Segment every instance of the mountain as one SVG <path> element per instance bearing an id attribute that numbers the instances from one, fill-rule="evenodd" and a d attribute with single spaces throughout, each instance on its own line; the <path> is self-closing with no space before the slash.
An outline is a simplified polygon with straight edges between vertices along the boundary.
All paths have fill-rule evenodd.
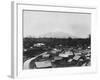
<path id="1" fill-rule="evenodd" d="M 53 38 L 67 38 L 71 37 L 72 38 L 76 38 L 76 37 L 71 35 L 67 33 L 61 32 L 48 32 L 50 33 L 43 34 L 38 37 L 40 37 Z"/>

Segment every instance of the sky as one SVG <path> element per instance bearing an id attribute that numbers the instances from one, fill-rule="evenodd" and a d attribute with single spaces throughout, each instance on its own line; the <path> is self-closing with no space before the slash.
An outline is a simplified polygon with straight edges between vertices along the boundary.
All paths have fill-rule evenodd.
<path id="1" fill-rule="evenodd" d="M 56 32 L 64 32 L 64 33 L 79 37 L 80 38 L 84 38 L 88 37 L 89 34 L 91 34 L 91 14 L 81 13 L 74 13 L 70 12 L 72 13 L 66 12 L 67 13 L 63 12 L 54 12 L 38 11 L 24 11 L 23 17 L 24 21 L 23 26 L 24 24 L 24 37 L 38 37 L 44 34 Z"/>

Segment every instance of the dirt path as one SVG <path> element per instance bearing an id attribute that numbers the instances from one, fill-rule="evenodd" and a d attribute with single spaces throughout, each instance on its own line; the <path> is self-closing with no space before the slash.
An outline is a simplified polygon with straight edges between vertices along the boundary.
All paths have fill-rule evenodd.
<path id="1" fill-rule="evenodd" d="M 24 62 L 24 69 L 29 69 L 30 67 L 30 63 L 32 60 L 36 60 L 35 59 L 45 53 L 42 53 L 38 55 L 32 58 L 31 58 Z"/>

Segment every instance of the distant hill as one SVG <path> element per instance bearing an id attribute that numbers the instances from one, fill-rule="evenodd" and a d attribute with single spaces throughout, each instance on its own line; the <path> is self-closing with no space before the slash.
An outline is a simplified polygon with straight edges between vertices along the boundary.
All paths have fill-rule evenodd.
<path id="1" fill-rule="evenodd" d="M 38 37 L 40 37 L 53 38 L 70 38 L 68 37 L 74 38 L 78 38 L 75 36 L 73 36 L 67 33 L 61 32 L 48 32 L 50 33 L 43 34 Z"/>
<path id="2" fill-rule="evenodd" d="M 33 36 L 35 35 L 31 36 L 28 36 L 28 38 L 70 38 L 68 37 L 73 38 L 88 38 L 89 36 L 90 35 L 83 36 L 85 37 L 80 37 L 75 35 L 75 36 L 68 33 L 62 32 L 48 32 L 50 33 L 45 33 L 38 36 Z"/>

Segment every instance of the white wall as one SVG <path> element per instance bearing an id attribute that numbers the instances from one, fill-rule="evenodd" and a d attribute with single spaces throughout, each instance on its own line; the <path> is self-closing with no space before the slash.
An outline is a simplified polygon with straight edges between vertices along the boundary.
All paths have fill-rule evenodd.
<path id="1" fill-rule="evenodd" d="M 0 65 L 1 63 L 0 68 L 0 80 L 11 80 L 10 76 L 10 72 L 11 68 L 10 70 L 11 65 L 10 67 L 11 61 L 10 62 L 11 58 L 11 10 L 10 12 L 11 8 L 11 0 L 0 0 L 0 29 L 1 27 L 0 32 L 0 37 L 1 35 L 0 44 Z M 31 1 L 38 4 L 52 4 L 67 5 L 76 5 L 76 7 L 78 3 L 79 6 L 91 6 L 98 7 L 98 12 L 97 10 L 98 15 L 97 18 L 98 22 L 98 26 L 94 26 L 97 27 L 97 31 L 96 35 L 97 35 L 95 38 L 97 44 L 96 44 L 98 52 L 98 71 L 97 73 L 83 74 L 68 75 L 60 76 L 40 78 L 24 79 L 27 80 L 48 80 L 46 79 L 52 80 L 50 79 L 55 80 L 98 80 L 100 79 L 99 75 L 100 77 L 100 68 L 99 70 L 100 64 L 100 57 L 99 59 L 100 53 L 99 49 L 100 45 L 99 47 L 100 41 L 99 42 L 100 38 L 99 36 L 100 32 L 100 22 L 99 24 L 100 18 L 100 0 L 27 0 L 27 1 L 32 2 Z M 25 2 L 26 0 L 24 0 Z"/>

